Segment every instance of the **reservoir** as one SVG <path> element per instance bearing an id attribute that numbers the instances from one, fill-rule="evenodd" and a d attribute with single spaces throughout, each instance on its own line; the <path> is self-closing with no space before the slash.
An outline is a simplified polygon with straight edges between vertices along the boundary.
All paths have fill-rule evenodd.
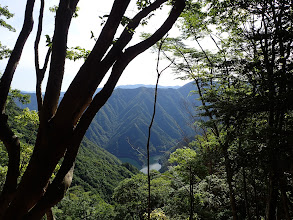
<path id="1" fill-rule="evenodd" d="M 161 165 L 158 161 L 159 161 L 160 157 L 161 156 L 157 155 L 155 156 L 151 156 L 150 159 L 150 170 L 155 170 L 159 171 L 160 170 L 162 166 Z M 139 170 L 145 174 L 147 174 L 147 166 L 143 166 L 141 170 Z"/>
<path id="2" fill-rule="evenodd" d="M 139 170 L 145 174 L 147 174 L 147 166 L 141 166 L 136 160 L 129 158 L 119 158 L 123 163 L 127 162 L 133 165 L 139 169 L 141 169 Z M 150 170 L 155 170 L 159 171 L 161 169 L 162 165 L 158 162 L 160 158 L 160 156 L 158 155 L 154 156 L 151 156 L 150 159 Z"/>
<path id="3" fill-rule="evenodd" d="M 150 170 L 155 170 L 159 171 L 161 168 L 161 163 L 160 165 L 157 161 L 157 163 L 150 164 Z M 144 166 L 140 171 L 144 173 L 145 174 L 147 174 L 147 166 Z"/>

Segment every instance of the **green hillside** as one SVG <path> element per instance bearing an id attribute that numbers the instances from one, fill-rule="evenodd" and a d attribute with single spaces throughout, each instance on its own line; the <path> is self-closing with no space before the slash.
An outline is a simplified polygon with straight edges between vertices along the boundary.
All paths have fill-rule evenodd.
<path id="1" fill-rule="evenodd" d="M 117 88 L 107 102 L 96 115 L 87 131 L 85 136 L 92 142 L 105 149 L 116 156 L 130 161 L 137 166 L 144 164 L 144 157 L 147 140 L 148 128 L 153 111 L 154 93 L 154 88 L 146 87 L 134 88 L 133 89 L 125 88 Z M 190 91 L 195 87 L 190 83 L 178 88 L 158 88 L 157 110 L 151 136 L 151 156 L 161 155 L 174 146 L 184 137 L 193 135 L 193 131 L 188 125 L 188 116 L 185 103 L 195 101 L 195 96 L 189 97 Z M 31 93 L 31 103 L 22 107 L 28 106 L 31 109 L 36 109 L 36 100 L 35 95 Z"/>
<path id="2" fill-rule="evenodd" d="M 139 149 L 139 152 L 145 153 L 146 144 L 147 140 L 148 128 L 151 118 L 153 110 L 154 92 L 154 88 L 147 88 L 142 87 L 133 89 L 116 89 L 113 94 L 105 105 L 98 113 L 94 119 L 85 136 L 95 143 L 104 148 L 119 158 L 128 158 L 133 159 L 140 163 L 139 158 L 143 159 L 136 149 Z M 193 86 L 189 84 L 178 89 L 158 89 L 158 95 L 157 110 L 151 136 L 151 155 L 160 155 L 167 151 L 177 143 L 182 137 L 192 135 L 193 131 L 188 125 L 187 113 L 183 102 L 190 101 L 188 95 Z"/>
<path id="3" fill-rule="evenodd" d="M 78 185 L 83 187 L 86 191 L 90 191 L 98 194 L 106 201 L 110 201 L 112 195 L 115 187 L 117 187 L 118 183 L 122 180 L 130 177 L 134 174 L 140 172 L 135 168 L 128 164 L 122 164 L 120 160 L 110 153 L 94 144 L 85 137 L 79 150 L 79 152 L 76 161 L 72 186 Z"/>

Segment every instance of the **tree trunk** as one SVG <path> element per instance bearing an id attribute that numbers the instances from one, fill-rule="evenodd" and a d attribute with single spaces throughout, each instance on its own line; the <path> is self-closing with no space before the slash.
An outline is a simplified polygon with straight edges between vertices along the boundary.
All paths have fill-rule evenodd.
<path id="1" fill-rule="evenodd" d="M 50 210 L 46 212 L 47 220 L 55 220 L 55 218 L 53 214 L 52 209 L 50 209 Z"/>
<path id="2" fill-rule="evenodd" d="M 22 219 L 39 219 L 46 213 L 50 212 L 50 207 L 60 201 L 71 182 L 75 158 L 78 148 L 83 136 L 95 115 L 106 102 L 111 95 L 122 73 L 128 64 L 137 56 L 155 44 L 169 31 L 185 7 L 185 0 L 176 0 L 169 15 L 162 25 L 148 38 L 132 46 L 125 48 L 131 40 L 134 30 L 138 27 L 142 20 L 168 0 L 156 0 L 141 10 L 129 23 L 115 44 L 112 44 L 114 36 L 130 1 L 115 0 L 110 14 L 99 38 L 95 46 L 68 89 L 59 105 L 58 104 L 64 69 L 65 57 L 67 45 L 67 35 L 70 22 L 78 0 L 65 0 L 60 2 L 56 16 L 56 22 L 53 41 L 50 70 L 45 96 L 40 116 L 40 123 L 35 146 L 31 159 L 14 196 L 9 200 L 4 199 L 7 204 L 1 211 L 4 217 L 0 216 L 1 220 L 11 219 L 15 220 Z M 0 110 L 3 111 L 12 77 L 18 61 L 14 60 L 13 66 L 9 64 L 0 81 Z M 26 13 L 26 20 L 28 25 L 24 27 L 25 33 L 21 32 L 20 37 L 24 34 L 28 35 L 32 27 L 32 13 L 34 0 L 28 0 L 29 9 Z M 94 96 L 94 92 L 110 68 L 111 70 L 110 77 L 101 91 Z M 54 181 L 50 185 L 50 178 L 57 164 L 65 156 L 61 167 Z M 21 51 L 16 47 L 11 56 L 10 62 L 15 54 L 20 58 Z M 0 133 L 0 139 L 4 140 L 6 136 Z M 11 161 L 17 160 L 17 156 L 12 156 Z M 0 128 L 3 126 L 1 113 Z M 25 38 L 19 46 L 24 46 Z M 10 144 L 4 143 L 5 147 L 9 148 Z"/>
<path id="3" fill-rule="evenodd" d="M 259 207 L 258 203 L 259 199 L 257 195 L 257 191 L 255 179 L 251 180 L 253 181 L 254 197 L 255 203 L 255 212 L 256 220 L 259 220 L 260 219 L 259 212 Z"/>
<path id="4" fill-rule="evenodd" d="M 246 213 L 248 220 L 250 220 L 251 219 L 249 210 L 250 210 L 248 199 L 247 187 L 246 178 L 246 174 L 244 166 L 242 169 L 243 179 L 244 194 L 245 200 L 245 205 Z"/>
<path id="5" fill-rule="evenodd" d="M 286 219 L 287 220 L 292 220 L 293 216 L 290 217 L 289 205 L 289 201 L 287 196 L 286 193 L 286 185 L 284 177 L 285 178 L 284 176 L 280 178 L 280 187 L 281 195 L 283 206 L 284 216 Z"/>
<path id="6" fill-rule="evenodd" d="M 276 175 L 275 175 L 272 170 L 269 178 L 268 195 L 266 211 L 266 220 L 275 220 L 276 218 L 277 199 L 278 195 L 278 189 Z"/>
<path id="7" fill-rule="evenodd" d="M 231 163 L 228 155 L 227 146 L 222 147 L 224 148 L 223 150 L 225 162 L 226 176 L 227 174 L 227 180 L 229 191 L 230 203 L 232 211 L 233 216 L 233 220 L 238 220 L 237 210 L 236 206 L 236 202 L 234 194 L 233 185 L 232 186 L 233 180 L 233 175 L 231 167 Z"/>
<path id="8" fill-rule="evenodd" d="M 190 188 L 189 192 L 190 196 L 189 194 L 190 198 L 190 215 L 189 219 L 192 220 L 193 220 L 193 214 L 194 216 L 193 212 L 194 208 L 193 205 L 194 207 L 194 201 L 193 186 L 193 176 L 192 169 L 191 165 L 189 169 L 190 175 Z"/>

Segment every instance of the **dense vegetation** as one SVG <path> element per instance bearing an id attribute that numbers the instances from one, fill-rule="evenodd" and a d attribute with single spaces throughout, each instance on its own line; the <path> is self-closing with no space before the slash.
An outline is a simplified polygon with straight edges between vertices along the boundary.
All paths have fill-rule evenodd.
<path id="1" fill-rule="evenodd" d="M 186 77 L 194 80 L 202 104 L 197 111 L 197 115 L 207 119 L 198 123 L 201 134 L 197 136 L 193 143 L 196 151 L 201 153 L 210 174 L 223 175 L 228 186 L 230 208 L 232 212 L 233 219 L 257 219 L 261 218 L 272 219 L 292 219 L 292 161 L 293 157 L 292 148 L 292 76 L 293 70 L 292 61 L 292 1 L 212 1 L 192 2 L 183 17 L 181 29 L 186 34 L 179 39 L 167 39 L 166 50 L 168 59 L 175 56 L 176 60 L 174 67 L 176 72 L 186 72 Z M 187 47 L 183 40 L 192 40 L 199 46 L 195 48 Z M 215 45 L 214 48 L 205 48 L 202 40 L 206 40 Z"/>
<path id="2" fill-rule="evenodd" d="M 111 200 L 111 196 L 113 193 L 115 188 L 122 179 L 129 178 L 134 174 L 140 172 L 130 164 L 122 164 L 120 160 L 103 149 L 94 144 L 85 138 L 83 141 L 77 157 L 74 176 L 73 180 L 72 185 L 77 185 L 81 186 L 86 191 L 90 191 L 101 196 L 105 201 L 110 202 Z"/>
<path id="3" fill-rule="evenodd" d="M 94 118 L 85 135 L 89 140 L 113 154 L 119 158 L 128 158 L 134 160 L 140 166 L 146 161 L 142 154 L 146 156 L 146 151 L 147 131 L 152 111 L 153 98 L 154 94 L 152 88 L 139 87 L 132 89 L 115 89 L 112 95 L 108 101 Z M 177 89 L 158 89 L 159 98 L 158 96 L 156 120 L 153 127 L 151 139 L 151 155 L 160 155 L 164 152 L 169 151 L 171 147 L 176 145 L 177 141 L 184 137 L 189 137 L 193 136 L 192 124 L 189 119 L 186 113 L 187 109 L 191 109 L 192 103 L 194 103 L 194 97 L 189 96 L 190 91 L 196 87 L 190 83 Z M 37 101 L 34 93 L 28 93 L 31 97 L 31 102 L 24 105 L 19 103 L 21 107 L 27 107 L 32 110 L 37 110 Z"/>
<path id="4" fill-rule="evenodd" d="M 100 15 L 102 22 L 101 32 L 96 39 L 92 30 L 92 50 L 84 49 L 77 45 L 71 48 L 67 45 L 70 33 L 69 29 L 72 20 L 78 16 L 78 6 L 79 0 L 73 0 L 59 1 L 58 5 L 51 8 L 45 6 L 45 0 L 41 0 L 39 5 L 39 16 L 34 46 L 34 63 L 30 65 L 35 67 L 36 79 L 36 92 L 38 108 L 38 126 L 35 144 L 28 164 L 22 178 L 18 181 L 21 174 L 19 170 L 20 164 L 21 144 L 18 137 L 12 129 L 8 121 L 6 106 L 13 77 L 21 57 L 25 45 L 34 27 L 35 10 L 38 10 L 34 0 L 27 0 L 26 5 L 23 25 L 10 56 L 0 81 L 0 139 L 8 152 L 8 169 L 5 181 L 0 197 L 0 219 L 41 219 L 45 214 L 49 218 L 53 218 L 52 207 L 60 202 L 71 184 L 72 180 L 77 153 L 86 131 L 98 111 L 107 102 L 124 70 L 133 59 L 154 45 L 163 38 L 172 27 L 185 7 L 185 0 L 165 1 L 167 0 L 146 1 L 142 0 L 128 1 L 114 0 L 109 13 Z M 136 28 L 147 24 L 153 13 L 166 6 L 171 11 L 148 38 L 133 42 L 133 36 L 137 34 Z M 69 87 L 59 104 L 60 94 L 64 77 L 66 59 L 85 59 L 78 69 Z M 55 23 L 53 29 L 45 29 L 50 32 L 43 36 L 43 21 L 47 10 L 54 12 Z M 44 62 L 40 61 L 40 41 L 46 36 L 46 41 Z M 0 16 L 4 15 L 7 19 L 11 16 L 7 8 L 0 7 Z M 44 78 L 47 78 L 45 89 L 45 95 L 42 94 L 42 85 Z M 1 17 L 0 24 L 6 28 L 10 28 Z M 103 88 L 96 93 L 97 89 L 102 82 Z M 133 9 L 131 15 L 127 14 L 130 7 Z M 98 8 L 101 2 L 95 4 Z M 0 47 L 1 52 L 6 48 Z"/>
<path id="5" fill-rule="evenodd" d="M 172 147 L 167 148 L 172 152 L 166 153 L 162 159 L 164 169 L 160 172 L 152 171 L 150 185 L 151 191 L 150 204 L 151 212 L 150 219 L 189 220 L 195 219 L 222 220 L 231 219 L 235 220 L 242 219 L 291 220 L 293 216 L 293 107 L 292 102 L 293 86 L 293 2 L 288 0 L 270 1 L 248 0 L 250 1 L 206 0 L 204 1 L 188 1 L 187 7 L 182 15 L 180 27 L 183 35 L 177 38 L 165 38 L 161 48 L 165 57 L 172 62 L 172 66 L 175 72 L 183 74 L 182 78 L 194 80 L 197 108 L 193 111 L 196 128 L 193 140 L 186 143 L 187 139 Z M 76 165 L 76 176 L 72 187 L 61 202 L 53 208 L 54 215 L 59 219 L 147 219 L 148 185 L 147 176 L 139 172 L 129 164 L 122 164 L 112 155 L 85 139 L 80 150 Z M 152 96 L 143 96 L 133 90 L 133 97 L 122 98 L 125 94 L 123 90 L 117 90 L 117 94 L 96 117 L 100 124 L 93 124 L 88 133 L 91 140 L 99 142 L 106 137 L 94 136 L 102 130 L 98 127 L 104 122 L 104 133 L 112 130 L 109 126 L 115 118 L 124 117 L 129 121 L 140 122 L 132 111 L 138 105 L 131 105 L 124 100 L 142 100 L 143 106 L 138 109 L 146 115 L 151 115 L 151 107 L 145 102 Z M 23 142 L 29 144 L 30 139 L 24 139 L 34 130 L 24 128 L 35 124 L 24 124 L 27 115 L 32 118 L 35 113 L 27 110 L 22 111 L 12 103 L 9 113 L 18 119 L 9 123 L 17 123 L 18 133 L 25 133 Z M 1 150 L 1 178 L 5 177 L 6 153 Z M 118 125 L 126 129 L 136 137 L 138 133 L 123 123 Z M 163 130 L 168 129 L 161 120 L 160 112 L 156 123 Z M 128 114 L 118 115 L 113 111 L 123 106 Z M 154 127 L 154 137 L 162 135 Z M 161 103 L 164 99 L 158 101 L 158 109 L 162 108 Z M 215 47 L 205 48 L 206 42 Z M 145 140 L 133 144 L 143 145 Z M 178 137 L 174 133 L 170 138 Z M 177 98 L 172 97 L 172 103 Z"/>

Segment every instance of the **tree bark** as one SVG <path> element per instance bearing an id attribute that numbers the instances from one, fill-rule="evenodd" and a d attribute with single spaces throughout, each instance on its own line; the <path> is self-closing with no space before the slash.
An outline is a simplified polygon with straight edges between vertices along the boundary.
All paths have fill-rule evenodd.
<path id="1" fill-rule="evenodd" d="M 20 152 L 20 143 L 18 138 L 9 127 L 7 123 L 7 121 L 8 117 L 4 114 L 0 114 L 0 138 L 3 142 L 7 150 L 9 158 L 8 167 L 8 171 L 6 177 L 5 183 L 0 197 L 0 220 L 3 216 L 3 214 L 13 199 L 15 195 L 17 186 L 17 181 L 19 174 Z"/>
<path id="2" fill-rule="evenodd" d="M 8 95 L 14 73 L 16 69 L 22 53 L 23 49 L 28 37 L 30 34 L 33 27 L 33 9 L 35 1 L 33 0 L 28 0 L 26 6 L 25 17 L 23 26 L 13 50 L 7 64 L 6 68 L 2 77 L 0 81 L 0 140 L 2 140 L 7 150 L 9 157 L 8 171 L 7 174 L 5 184 L 0 197 L 0 218 L 1 220 L 6 209 L 10 203 L 13 199 L 15 195 L 17 184 L 17 179 L 19 175 L 20 148 L 20 144 L 17 137 L 8 126 L 7 121 L 8 118 L 5 114 L 5 108 Z"/>
<path id="3" fill-rule="evenodd" d="M 52 209 L 51 209 L 46 213 L 47 219 L 48 220 L 55 220 L 55 218 L 53 214 Z"/>
<path id="4" fill-rule="evenodd" d="M 43 108 L 41 121 L 46 121 L 50 120 L 55 113 L 58 105 L 61 88 L 62 83 L 63 79 L 65 62 L 66 55 L 68 34 L 69 28 L 73 14 L 76 10 L 76 6 L 79 0 L 65 0 L 60 2 L 58 9 L 56 13 L 55 25 L 55 29 L 52 44 L 52 49 L 51 62 L 46 90 L 44 100 L 44 108 Z"/>

